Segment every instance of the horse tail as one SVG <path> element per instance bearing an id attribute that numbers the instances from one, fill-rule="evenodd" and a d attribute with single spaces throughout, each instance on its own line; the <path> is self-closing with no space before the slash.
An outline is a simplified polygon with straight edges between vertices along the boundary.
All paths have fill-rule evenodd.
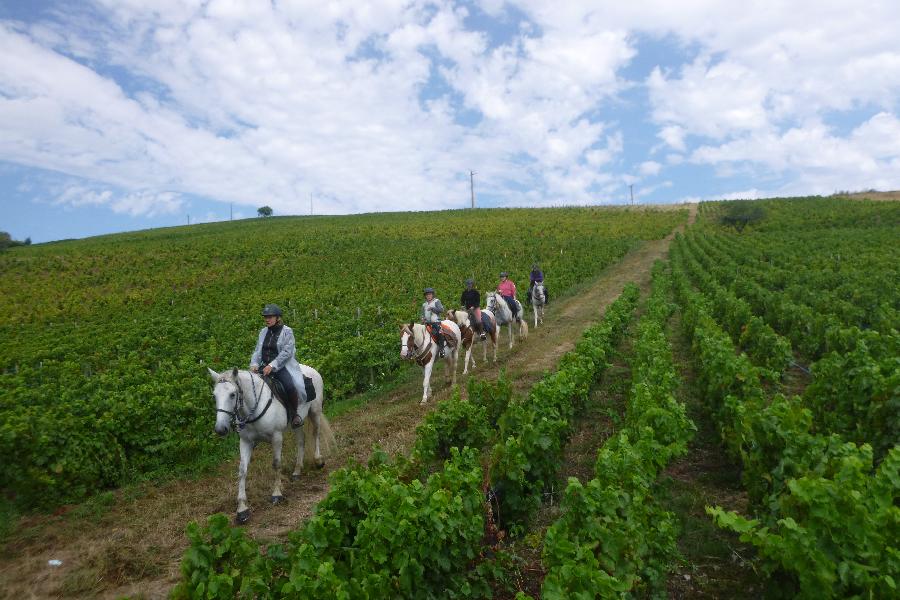
<path id="1" fill-rule="evenodd" d="M 320 450 L 323 458 L 327 457 L 335 452 L 337 448 L 337 442 L 329 422 L 323 413 L 318 416 Z M 304 445 L 304 463 L 309 464 L 314 464 L 315 458 L 315 443 L 310 443 L 314 438 L 314 432 L 311 418 L 307 418 L 304 422 L 304 435 L 306 442 Z"/>

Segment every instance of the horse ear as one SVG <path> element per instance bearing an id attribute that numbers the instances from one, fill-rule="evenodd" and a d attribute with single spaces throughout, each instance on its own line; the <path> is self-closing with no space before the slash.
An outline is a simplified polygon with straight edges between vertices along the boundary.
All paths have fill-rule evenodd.
<path id="1" fill-rule="evenodd" d="M 218 382 L 220 375 L 216 372 L 211 369 L 211 368 L 207 367 L 208 372 L 210 376 L 214 382 Z"/>
<path id="2" fill-rule="evenodd" d="M 234 367 L 232 371 L 231 375 L 233 379 L 237 380 L 238 376 L 238 371 L 237 367 Z"/>

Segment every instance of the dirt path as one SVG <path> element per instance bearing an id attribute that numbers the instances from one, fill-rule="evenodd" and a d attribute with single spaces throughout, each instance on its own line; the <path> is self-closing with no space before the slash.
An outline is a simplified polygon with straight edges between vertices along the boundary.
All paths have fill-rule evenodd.
<path id="1" fill-rule="evenodd" d="M 123 596 L 164 599 L 180 577 L 179 566 L 187 541 L 183 529 L 192 519 L 202 522 L 217 511 L 232 514 L 235 509 L 237 458 L 212 474 L 158 485 L 147 484 L 128 487 L 106 496 L 110 502 L 88 504 L 67 514 L 30 518 L 9 538 L 0 561 L 0 596 L 7 598 L 119 598 Z M 416 427 L 435 401 L 423 408 L 417 403 L 421 395 L 421 376 L 417 374 L 382 398 L 335 418 L 332 424 L 339 448 L 324 471 L 306 471 L 299 482 L 284 481 L 285 505 L 273 507 L 269 504 L 271 451 L 267 445 L 260 446 L 254 456 L 248 477 L 248 497 L 254 515 L 246 531 L 260 541 L 278 540 L 310 516 L 314 507 L 327 494 L 327 472 L 352 460 L 365 461 L 375 444 L 392 454 L 406 451 L 414 441 Z M 666 254 L 672 234 L 667 239 L 643 243 L 574 294 L 550 303 L 543 326 L 531 329 L 528 340 L 508 352 L 505 340 L 500 347 L 497 366 L 482 364 L 478 350 L 476 377 L 495 378 L 504 367 L 518 391 L 526 390 L 547 371 L 553 369 L 563 354 L 572 348 L 585 327 L 598 318 L 627 282 L 634 281 L 647 290 L 652 263 Z M 437 401 L 449 396 L 441 367 L 433 378 Z M 63 560 L 62 567 L 48 567 L 49 559 Z M 696 218 L 696 205 L 691 206 L 690 221 Z"/>

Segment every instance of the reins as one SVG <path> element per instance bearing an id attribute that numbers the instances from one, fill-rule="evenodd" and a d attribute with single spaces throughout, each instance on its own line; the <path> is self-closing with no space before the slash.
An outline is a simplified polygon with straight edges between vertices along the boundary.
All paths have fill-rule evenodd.
<path id="1" fill-rule="evenodd" d="M 274 394 L 270 393 L 268 400 L 262 411 L 257 415 L 255 414 L 260 405 L 261 397 L 265 385 L 263 381 L 257 394 L 255 383 L 255 378 L 259 376 L 251 372 L 250 377 L 252 392 L 254 399 L 254 405 L 247 419 L 241 418 L 241 413 L 245 412 L 244 393 L 238 376 L 237 382 L 233 382 L 237 389 L 237 398 L 235 402 L 235 409 L 232 411 L 216 408 L 217 412 L 222 412 L 229 415 L 234 423 L 237 425 L 237 430 L 241 431 L 246 425 L 254 423 L 264 416 L 271 405 Z M 229 380 L 223 378 L 218 381 L 221 383 Z"/>
<path id="2" fill-rule="evenodd" d="M 428 344 L 419 354 L 415 338 L 415 332 L 414 328 L 409 328 L 409 337 L 407 343 L 401 343 L 401 348 L 407 348 L 407 356 L 405 360 L 415 361 L 422 366 L 429 361 L 420 362 L 430 351 L 431 344 Z M 425 334 L 425 339 L 430 340 L 426 329 Z M 408 352 L 411 347 L 412 352 Z M 414 353 L 418 353 L 415 356 Z"/>

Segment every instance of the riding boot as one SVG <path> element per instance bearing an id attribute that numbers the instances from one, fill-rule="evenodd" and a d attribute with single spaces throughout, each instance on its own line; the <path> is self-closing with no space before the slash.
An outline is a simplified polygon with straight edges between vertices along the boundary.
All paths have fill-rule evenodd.
<path id="1" fill-rule="evenodd" d="M 293 417 L 291 425 L 294 430 L 302 426 L 303 422 L 303 418 L 299 415 L 300 407 L 300 395 L 295 389 L 289 401 L 296 407 L 296 411 Z"/>
<path id="2" fill-rule="evenodd" d="M 436 335 L 436 340 L 438 347 L 438 356 L 442 359 L 445 355 L 445 340 L 443 335 L 439 331 Z"/>

